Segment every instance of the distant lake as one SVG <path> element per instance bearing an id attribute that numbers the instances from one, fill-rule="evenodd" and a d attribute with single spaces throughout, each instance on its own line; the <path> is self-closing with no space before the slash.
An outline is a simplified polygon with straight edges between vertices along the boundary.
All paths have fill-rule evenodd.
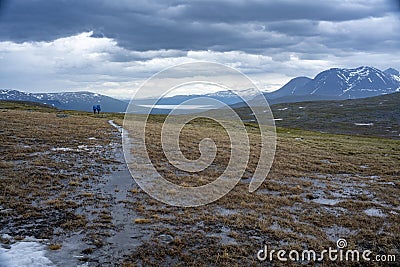
<path id="1" fill-rule="evenodd" d="M 161 109 L 181 109 L 185 110 L 186 109 L 205 109 L 218 108 L 217 106 L 211 105 L 153 105 L 138 105 L 142 107 Z"/>

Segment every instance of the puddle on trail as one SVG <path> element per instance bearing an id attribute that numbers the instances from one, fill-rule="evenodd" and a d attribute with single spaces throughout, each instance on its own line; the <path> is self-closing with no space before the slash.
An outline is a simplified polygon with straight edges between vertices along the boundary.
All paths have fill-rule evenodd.
<path id="1" fill-rule="evenodd" d="M 339 239 L 342 238 L 347 238 L 353 235 L 357 234 L 358 231 L 356 230 L 352 230 L 346 227 L 339 226 L 335 224 L 336 225 L 330 226 L 332 227 L 323 228 L 327 236 L 330 241 L 335 242 Z"/>
<path id="2" fill-rule="evenodd" d="M 129 191 L 139 188 L 133 179 L 125 163 L 124 156 L 121 143 L 114 143 L 110 146 L 115 164 L 111 168 L 111 172 L 102 176 L 97 180 L 91 181 L 88 185 L 87 192 L 96 196 L 100 196 L 99 202 L 82 202 L 83 207 L 78 209 L 77 213 L 84 216 L 88 221 L 88 225 L 95 226 L 100 215 L 105 213 L 111 216 L 110 222 L 102 226 L 85 228 L 78 232 L 67 235 L 63 233 L 54 237 L 55 241 L 59 241 L 62 245 L 61 249 L 56 251 L 49 251 L 45 254 L 51 261 L 60 266 L 75 266 L 85 264 L 84 266 L 101 265 L 109 265 L 118 264 L 115 259 L 122 260 L 124 255 L 128 255 L 145 241 L 149 239 L 152 232 L 143 225 L 134 223 L 134 219 L 139 217 L 129 205 L 136 200 Z M 108 122 L 119 130 L 118 136 L 122 134 L 122 128 L 117 125 L 112 121 Z M 91 252 L 85 254 L 85 250 Z"/>
<path id="3" fill-rule="evenodd" d="M 134 181 L 128 169 L 125 167 L 114 172 L 106 177 L 107 182 L 104 188 L 106 192 L 114 194 L 114 201 L 110 208 L 113 224 L 115 225 L 116 229 L 112 236 L 107 239 L 107 241 L 110 245 L 109 249 L 115 254 L 112 256 L 120 256 L 118 258 L 128 251 L 130 251 L 141 245 L 144 240 L 149 240 L 150 232 L 145 230 L 143 226 L 133 222 L 134 219 L 140 217 L 134 211 L 126 206 L 126 202 L 129 198 L 128 194 L 130 190 L 139 188 L 137 184 Z M 116 156 L 117 160 L 123 160 L 123 153 L 117 153 Z"/>
<path id="4" fill-rule="evenodd" d="M 326 205 L 335 205 L 343 201 L 339 199 L 332 199 L 322 198 L 319 198 L 311 200 L 315 203 Z"/>
<path id="5" fill-rule="evenodd" d="M 236 245 L 238 244 L 236 240 L 232 237 L 228 236 L 231 231 L 230 227 L 222 226 L 219 232 L 215 232 L 206 236 L 216 238 L 218 238 L 220 243 L 223 245 Z"/>
<path id="6" fill-rule="evenodd" d="M 371 209 L 364 210 L 364 213 L 368 215 L 368 216 L 379 217 L 386 217 L 386 216 L 382 211 L 382 210 L 374 208 L 369 208 Z"/>

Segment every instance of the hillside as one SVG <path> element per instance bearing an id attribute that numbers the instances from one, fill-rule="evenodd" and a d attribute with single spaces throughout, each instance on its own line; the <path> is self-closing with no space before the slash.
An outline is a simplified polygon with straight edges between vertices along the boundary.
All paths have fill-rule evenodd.
<path id="1" fill-rule="evenodd" d="M 396 139 L 400 139 L 400 111 L 399 107 L 400 99 L 400 93 L 395 93 L 387 95 L 362 99 L 338 101 L 321 101 L 273 105 L 272 109 L 275 118 L 280 120 L 276 121 L 277 126 L 281 126 L 319 131 L 324 131 L 334 133 L 356 134 L 382 136 Z"/>
<path id="2" fill-rule="evenodd" d="M 23 101 L 38 102 L 38 100 L 33 94 L 29 93 L 22 92 L 17 90 L 9 89 L 0 89 L 0 100 L 12 100 Z"/>
<path id="3" fill-rule="evenodd" d="M 298 91 L 311 81 L 312 81 L 312 79 L 307 77 L 297 77 L 292 79 L 278 90 L 271 93 L 267 93 L 265 94 L 268 98 L 269 99 L 273 99 L 294 95 L 299 95 Z"/>
<path id="4" fill-rule="evenodd" d="M 346 134 L 368 135 L 386 137 L 396 139 L 400 139 L 400 111 L 399 107 L 400 99 L 400 92 L 386 95 L 361 99 L 324 101 L 314 101 L 276 104 L 271 106 L 272 111 L 275 119 L 276 126 L 281 127 L 296 128 L 324 132 Z M 238 110 L 243 116 L 243 118 L 249 120 L 254 118 L 249 115 L 245 115 L 251 113 L 245 108 L 239 108 Z"/>
<path id="5" fill-rule="evenodd" d="M 54 112 L 58 110 L 55 107 L 48 105 L 35 102 L 27 101 L 6 100 L 0 100 L 0 110 L 4 109 L 13 110 L 15 109 L 20 110 L 36 111 L 45 112 Z"/>
<path id="6" fill-rule="evenodd" d="M 83 92 L 73 92 L 51 93 L 42 93 L 32 94 L 43 103 L 49 104 L 61 109 L 74 110 L 88 111 L 92 111 L 92 106 L 95 104 L 100 104 L 103 111 L 110 112 L 125 112 L 127 105 L 124 101 L 119 100 L 103 95 L 95 93 L 82 91 Z"/>
<path id="7" fill-rule="evenodd" d="M 126 108 L 128 104 L 126 102 L 103 95 L 95 93 L 83 91 L 77 92 L 46 93 L 28 93 L 16 90 L 8 89 L 0 89 L 0 100 L 5 100 L 24 101 L 35 102 L 52 106 L 59 109 L 69 110 L 92 111 L 92 106 L 95 104 L 101 104 L 103 112 L 125 112 Z"/>

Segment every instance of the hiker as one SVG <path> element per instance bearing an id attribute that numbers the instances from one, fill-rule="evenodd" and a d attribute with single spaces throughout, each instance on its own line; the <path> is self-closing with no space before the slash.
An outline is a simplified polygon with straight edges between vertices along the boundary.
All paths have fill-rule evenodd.
<path id="1" fill-rule="evenodd" d="M 101 109 L 100 105 L 97 105 L 96 108 L 98 114 L 100 114 Z"/>
<path id="2" fill-rule="evenodd" d="M 93 113 L 96 114 L 97 106 L 95 105 L 93 105 Z"/>

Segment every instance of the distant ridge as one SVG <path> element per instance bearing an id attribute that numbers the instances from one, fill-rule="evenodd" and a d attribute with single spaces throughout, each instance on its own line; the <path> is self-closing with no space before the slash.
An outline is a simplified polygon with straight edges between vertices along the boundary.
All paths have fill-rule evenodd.
<path id="1" fill-rule="evenodd" d="M 30 93 L 27 93 L 16 90 L 10 89 L 0 89 L 0 100 L 14 100 L 21 101 L 36 102 L 40 102 L 37 98 Z"/>
<path id="2" fill-rule="evenodd" d="M 316 100 L 351 99 L 363 98 L 393 93 L 400 91 L 400 79 L 399 72 L 392 68 L 382 71 L 374 67 L 362 66 L 360 67 L 351 69 L 343 68 L 333 68 L 323 71 L 316 75 L 313 79 L 305 77 L 298 77 L 293 79 L 276 91 L 269 93 L 264 93 L 265 97 L 273 103 L 295 102 L 296 98 L 300 101 Z"/>
<path id="3" fill-rule="evenodd" d="M 103 111 L 112 112 L 125 112 L 127 107 L 127 103 L 123 101 L 100 94 L 90 92 L 86 91 L 82 91 L 78 92 L 73 92 L 51 93 L 38 93 L 32 94 L 37 98 L 43 103 L 49 104 L 61 109 L 67 109 L 87 111 L 92 111 L 92 106 L 95 104 L 100 104 Z"/>
<path id="4" fill-rule="evenodd" d="M 0 89 L 0 100 L 9 100 L 24 101 L 35 102 L 55 107 L 60 109 L 71 110 L 92 111 L 92 106 L 95 104 L 99 104 L 102 106 L 102 110 L 106 112 L 125 112 L 128 104 L 126 102 L 103 95 L 86 91 L 76 92 L 48 93 L 27 93 L 15 90 L 7 89 Z"/>

